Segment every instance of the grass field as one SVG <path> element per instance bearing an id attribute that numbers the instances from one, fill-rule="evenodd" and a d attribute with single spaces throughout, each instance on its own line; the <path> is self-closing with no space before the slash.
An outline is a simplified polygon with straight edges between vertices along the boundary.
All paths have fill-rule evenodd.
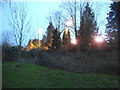
<path id="1" fill-rule="evenodd" d="M 20 67 L 18 68 L 17 68 L 13 65 L 17 63 L 16 62 L 12 62 L 8 63 L 4 63 L 2 67 L 3 68 L 2 75 L 3 73 L 2 78 L 3 88 L 117 88 L 118 86 L 118 80 L 117 76 L 104 74 L 94 74 L 96 73 L 82 74 L 74 73 L 61 70 L 57 70 L 48 68 L 46 67 L 33 64 L 27 63 L 20 63 Z"/>

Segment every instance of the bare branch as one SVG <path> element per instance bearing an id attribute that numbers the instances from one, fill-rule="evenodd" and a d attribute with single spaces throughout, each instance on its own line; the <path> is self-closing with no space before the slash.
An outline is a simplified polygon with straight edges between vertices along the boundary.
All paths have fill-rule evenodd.
<path id="1" fill-rule="evenodd" d="M 9 24 L 14 34 L 14 37 L 17 45 L 20 46 L 21 46 L 24 40 L 28 34 L 27 34 L 30 30 L 31 26 L 29 26 L 30 24 L 30 19 L 27 19 L 28 15 L 28 12 L 26 11 L 27 9 L 26 3 L 15 3 L 9 2 L 9 6 L 11 13 L 11 17 L 9 17 Z"/>

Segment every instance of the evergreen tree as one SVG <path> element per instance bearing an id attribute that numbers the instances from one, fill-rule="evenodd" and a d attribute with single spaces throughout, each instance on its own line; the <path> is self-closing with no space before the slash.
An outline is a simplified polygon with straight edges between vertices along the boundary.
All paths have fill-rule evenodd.
<path id="1" fill-rule="evenodd" d="M 79 36 L 81 44 L 80 43 L 80 47 L 84 50 L 88 47 L 89 47 L 89 43 L 91 43 L 91 42 L 92 38 L 91 40 L 93 33 L 94 35 L 94 31 L 95 32 L 98 30 L 97 23 L 95 19 L 95 17 L 94 13 L 91 8 L 90 9 L 88 2 L 83 13 L 83 15 L 81 19 L 80 26 Z"/>
<path id="2" fill-rule="evenodd" d="M 66 40 L 65 37 L 66 31 L 64 30 L 63 35 L 63 39 L 62 40 L 64 46 Z"/>
<path id="3" fill-rule="evenodd" d="M 68 29 L 68 32 L 65 28 L 63 35 L 63 44 L 65 45 L 69 44 L 71 40 L 70 35 L 70 29 Z"/>
<path id="4" fill-rule="evenodd" d="M 68 38 L 68 39 L 69 44 L 71 40 L 70 35 L 70 29 L 68 29 L 68 36 L 67 34 Z"/>
<path id="5" fill-rule="evenodd" d="M 106 25 L 106 32 L 109 40 L 109 44 L 112 46 L 118 46 L 118 22 L 120 19 L 120 17 L 118 15 L 120 14 L 120 10 L 117 8 L 120 6 L 120 2 L 115 2 L 111 4 L 110 8 L 110 12 L 108 14 L 108 18 L 107 16 L 108 23 Z"/>
<path id="6" fill-rule="evenodd" d="M 46 35 L 43 35 L 42 42 L 42 46 L 44 46 L 42 47 L 47 46 L 46 43 L 47 39 Z"/>
<path id="7" fill-rule="evenodd" d="M 40 44 L 40 43 L 39 39 L 33 39 L 32 42 L 34 48 L 39 48 Z"/>
<path id="8" fill-rule="evenodd" d="M 33 44 L 31 39 L 30 39 L 27 45 L 26 49 L 28 49 L 29 50 L 33 48 Z"/>
<path id="9" fill-rule="evenodd" d="M 52 43 L 52 47 L 56 49 L 60 48 L 61 47 L 61 43 L 60 32 L 56 29 L 54 29 L 53 32 Z"/>
<path id="10" fill-rule="evenodd" d="M 53 22 L 50 22 L 48 27 L 47 30 L 47 40 L 48 46 L 51 46 L 52 44 L 52 38 L 54 27 L 52 23 Z"/>

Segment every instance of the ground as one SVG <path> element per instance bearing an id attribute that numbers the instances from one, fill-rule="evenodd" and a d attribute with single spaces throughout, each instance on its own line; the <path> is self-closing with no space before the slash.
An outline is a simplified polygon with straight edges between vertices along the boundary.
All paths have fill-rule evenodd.
<path id="1" fill-rule="evenodd" d="M 3 88 L 22 88 L 20 87 L 27 88 L 52 88 L 56 87 L 61 88 L 67 87 L 66 88 L 70 87 L 81 88 L 96 88 L 94 87 L 101 88 L 103 87 L 108 88 L 117 88 L 118 86 L 118 68 L 120 68 L 120 66 L 118 66 L 118 50 L 88 50 L 85 52 L 81 51 L 77 51 L 65 49 L 61 50 L 47 50 L 36 49 L 28 51 L 21 50 L 21 58 L 22 59 L 18 60 L 16 50 L 17 52 L 17 48 L 4 48 L 8 50 L 7 51 L 2 53 L 4 57 L 3 60 L 3 65 L 2 69 L 3 75 Z M 17 63 L 19 60 L 19 64 Z"/>
<path id="2" fill-rule="evenodd" d="M 46 67 L 34 64 L 26 63 L 20 63 L 19 62 L 20 67 L 17 68 L 15 65 L 19 63 L 14 62 L 7 62 L 2 65 L 3 71 L 3 78 L 2 82 L 3 84 L 3 88 L 117 88 L 118 86 L 118 77 L 114 75 L 102 74 L 91 73 L 85 74 L 81 73 L 74 73 L 62 70 L 51 69 L 51 68 Z"/>

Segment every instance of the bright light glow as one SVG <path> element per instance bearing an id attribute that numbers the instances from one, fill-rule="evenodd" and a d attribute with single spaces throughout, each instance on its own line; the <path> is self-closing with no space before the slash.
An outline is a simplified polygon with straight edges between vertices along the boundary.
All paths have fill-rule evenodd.
<path id="1" fill-rule="evenodd" d="M 72 26 L 73 24 L 73 22 L 69 20 L 67 20 L 65 24 L 67 26 Z"/>
<path id="2" fill-rule="evenodd" d="M 77 43 L 75 39 L 73 40 L 71 40 L 72 45 L 73 44 L 76 44 Z"/>
<path id="3" fill-rule="evenodd" d="M 38 34 L 43 34 L 43 30 L 38 30 Z"/>
<path id="4" fill-rule="evenodd" d="M 95 36 L 95 41 L 99 43 L 103 42 L 104 41 L 102 37 L 98 36 L 96 38 Z"/>

